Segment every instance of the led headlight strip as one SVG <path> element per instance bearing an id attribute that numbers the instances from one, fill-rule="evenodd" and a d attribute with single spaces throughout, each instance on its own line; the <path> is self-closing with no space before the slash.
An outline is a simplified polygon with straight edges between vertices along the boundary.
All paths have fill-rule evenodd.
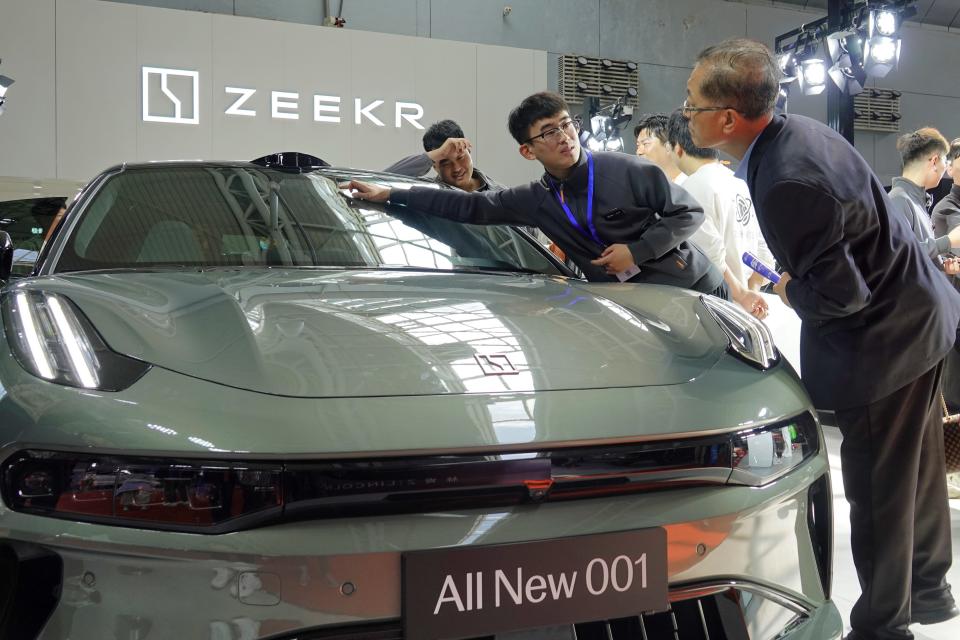
<path id="1" fill-rule="evenodd" d="M 60 294 L 24 289 L 15 289 L 4 296 L 0 302 L 6 339 L 15 358 L 26 371 L 41 379 L 67 386 L 108 391 L 117 391 L 125 388 L 141 377 L 149 368 L 148 364 L 113 352 L 103 341 L 90 322 L 70 300 Z"/>
<path id="2" fill-rule="evenodd" d="M 718 323 L 728 339 L 730 352 L 739 358 L 761 369 L 768 369 L 779 361 L 779 353 L 776 349 L 772 335 L 767 327 L 760 321 L 748 314 L 736 305 L 714 296 L 701 296 L 702 303 Z"/>

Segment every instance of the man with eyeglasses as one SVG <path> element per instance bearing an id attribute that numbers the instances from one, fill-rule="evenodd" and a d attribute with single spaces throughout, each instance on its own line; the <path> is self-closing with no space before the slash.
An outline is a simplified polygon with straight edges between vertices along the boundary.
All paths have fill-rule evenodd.
<path id="1" fill-rule="evenodd" d="M 938 393 L 942 359 L 953 345 L 960 314 L 960 296 L 928 258 L 903 216 L 897 213 L 874 172 L 855 148 L 828 126 L 802 116 L 773 113 L 781 74 L 774 56 L 763 43 L 736 38 L 702 50 L 687 84 L 688 95 L 683 107 L 695 145 L 722 150 L 741 160 L 737 173 L 746 179 L 766 243 L 784 271 L 774 291 L 801 317 L 801 355 L 803 380 L 817 409 L 833 410 L 843 438 L 841 456 L 844 491 L 850 506 L 852 554 L 863 592 L 850 613 L 851 640 L 910 640 L 909 623 L 931 624 L 959 615 L 945 577 L 951 563 L 951 529 L 945 482 L 943 438 Z"/>
<path id="2" fill-rule="evenodd" d="M 672 184 L 658 167 L 638 157 L 616 152 L 591 152 L 581 147 L 578 135 L 579 123 L 570 117 L 568 104 L 559 95 L 547 92 L 531 95 L 509 114 L 508 127 L 524 158 L 542 163 L 545 173 L 539 181 L 497 192 L 469 193 L 415 187 L 405 191 L 355 181 L 346 186 L 360 199 L 405 205 L 424 212 L 467 223 L 534 225 L 552 239 L 591 281 L 629 281 L 680 286 L 728 298 L 728 291 L 720 273 L 696 246 L 686 241 L 703 221 L 702 207 L 680 187 Z"/>
<path id="3" fill-rule="evenodd" d="M 652 162 L 662 169 L 670 180 L 678 184 L 683 184 L 688 176 L 678 166 L 669 153 L 668 136 L 668 128 L 669 116 L 663 113 L 643 114 L 634 129 L 634 134 L 637 146 L 636 154 Z"/>

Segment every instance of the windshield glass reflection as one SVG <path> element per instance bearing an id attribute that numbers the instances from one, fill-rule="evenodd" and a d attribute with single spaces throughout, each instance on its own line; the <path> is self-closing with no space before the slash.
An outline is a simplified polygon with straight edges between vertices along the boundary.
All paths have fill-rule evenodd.
<path id="1" fill-rule="evenodd" d="M 516 271 L 559 274 L 557 269 L 529 240 L 509 227 L 464 225 L 402 207 L 364 203 L 347 198 L 334 180 L 318 173 L 296 174 L 250 167 L 177 166 L 128 169 L 109 178 L 89 203 L 71 233 L 57 265 L 56 271 L 165 267 L 329 267 L 475 271 Z"/>

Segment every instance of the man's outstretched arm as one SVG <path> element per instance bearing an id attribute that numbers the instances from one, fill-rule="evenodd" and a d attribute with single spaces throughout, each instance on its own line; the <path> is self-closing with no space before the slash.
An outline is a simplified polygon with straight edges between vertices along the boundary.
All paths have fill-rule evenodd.
<path id="1" fill-rule="evenodd" d="M 499 191 L 467 192 L 450 189 L 439 189 L 424 187 L 414 187 L 410 189 L 396 189 L 359 181 L 353 181 L 343 186 L 355 198 L 372 202 L 388 202 L 408 206 L 418 211 L 459 222 L 477 224 L 508 224 L 536 226 L 535 212 L 539 203 L 526 186 Z"/>

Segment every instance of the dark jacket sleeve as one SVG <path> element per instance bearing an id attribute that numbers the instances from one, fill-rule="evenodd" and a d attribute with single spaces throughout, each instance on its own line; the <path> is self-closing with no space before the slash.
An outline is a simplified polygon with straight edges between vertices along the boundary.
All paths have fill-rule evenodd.
<path id="1" fill-rule="evenodd" d="M 392 173 L 414 177 L 421 177 L 426 175 L 433 167 L 433 163 L 425 153 L 408 156 L 387 167 L 384 172 Z"/>
<path id="2" fill-rule="evenodd" d="M 537 225 L 535 215 L 539 202 L 532 190 L 531 184 L 499 191 L 468 192 L 452 189 L 436 189 L 425 187 L 414 187 L 408 190 L 391 189 L 390 203 L 405 205 L 424 213 L 460 222 L 484 225 L 495 224 Z"/>
<path id="3" fill-rule="evenodd" d="M 662 218 L 645 231 L 639 239 L 628 246 L 637 264 L 661 258 L 693 235 L 704 219 L 703 208 L 691 195 L 679 186 L 671 182 L 661 170 L 653 164 L 639 163 L 630 166 L 628 172 L 631 188 L 638 205 L 648 207 L 659 213 Z"/>
<path id="4" fill-rule="evenodd" d="M 803 321 L 822 321 L 849 316 L 861 310 L 869 303 L 871 292 L 863 275 L 853 258 L 848 241 L 844 234 L 844 213 L 842 204 L 816 187 L 793 181 L 784 181 L 776 184 L 765 194 L 762 209 L 767 215 L 776 216 L 777 224 L 767 226 L 775 235 L 775 245 L 781 248 L 783 265 L 792 278 L 786 288 L 787 299 Z"/>

